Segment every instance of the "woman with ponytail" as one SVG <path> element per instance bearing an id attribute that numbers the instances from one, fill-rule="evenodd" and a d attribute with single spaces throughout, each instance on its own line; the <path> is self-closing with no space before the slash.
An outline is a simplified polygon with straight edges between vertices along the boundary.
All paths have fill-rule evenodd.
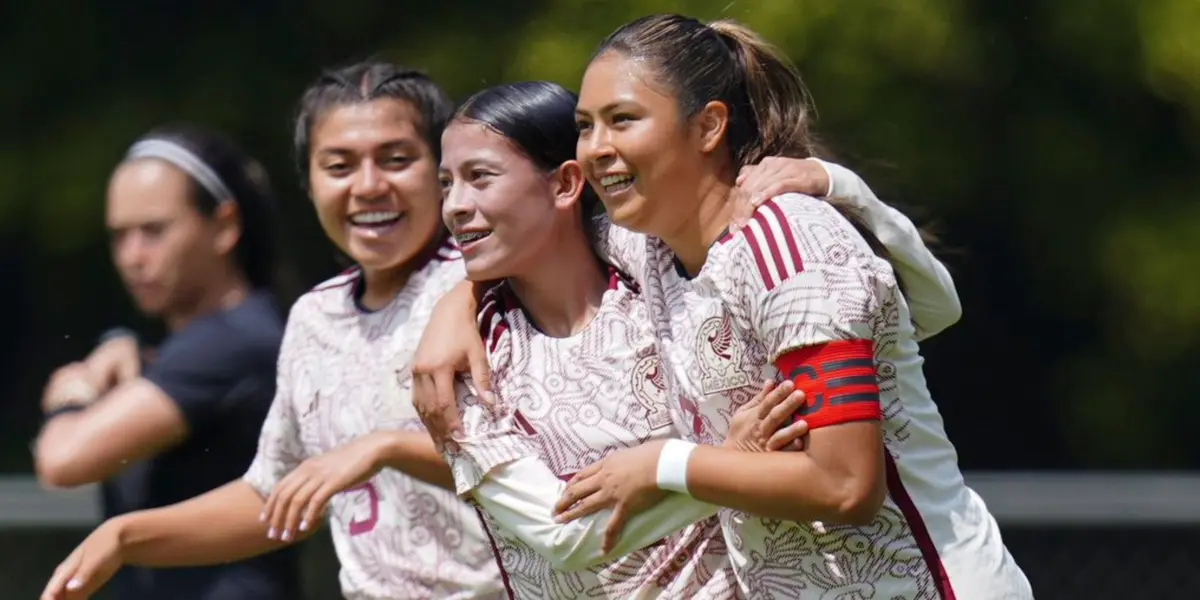
<path id="1" fill-rule="evenodd" d="M 912 267 L 919 239 L 879 227 L 840 204 L 793 193 L 767 199 L 738 233 L 728 233 L 733 208 L 730 193 L 739 170 L 772 155 L 805 158 L 817 152 L 810 130 L 808 97 L 799 74 L 783 54 L 752 31 L 730 20 L 707 24 L 679 15 L 656 15 L 623 26 L 602 43 L 584 77 L 578 109 L 580 162 L 616 224 L 646 236 L 626 235 L 612 247 L 644 285 L 671 370 L 678 422 L 686 424 L 690 440 L 645 445 L 609 457 L 578 474 L 558 504 L 567 519 L 658 493 L 682 493 L 725 508 L 720 515 L 741 585 L 750 597 L 824 598 L 828 597 L 1017 599 L 1032 598 L 1027 580 L 1002 543 L 998 527 L 980 497 L 964 484 L 955 453 L 924 380 L 914 308 L 899 286 L 913 272 L 909 296 L 925 297 L 925 280 Z M 805 452 L 748 454 L 720 447 L 732 412 L 754 395 L 756 381 L 775 378 L 806 393 L 807 403 L 798 413 L 812 428 Z"/>

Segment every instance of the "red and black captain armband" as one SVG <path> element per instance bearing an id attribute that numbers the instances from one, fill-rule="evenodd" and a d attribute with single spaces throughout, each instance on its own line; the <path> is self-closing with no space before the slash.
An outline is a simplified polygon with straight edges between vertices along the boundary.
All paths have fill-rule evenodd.
<path id="1" fill-rule="evenodd" d="M 874 349 L 872 340 L 857 339 L 835 341 L 793 350 L 781 355 L 774 363 L 783 376 L 793 381 L 797 390 L 803 391 L 806 397 L 805 405 L 794 414 L 793 421 L 802 419 L 808 422 L 810 429 L 855 421 L 881 420 L 882 412 L 874 362 Z"/>

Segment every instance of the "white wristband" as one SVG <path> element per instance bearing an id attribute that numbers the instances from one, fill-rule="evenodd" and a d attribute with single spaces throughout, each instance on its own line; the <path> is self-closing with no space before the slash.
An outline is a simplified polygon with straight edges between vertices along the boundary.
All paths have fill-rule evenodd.
<path id="1" fill-rule="evenodd" d="M 671 439 L 666 442 L 661 451 L 657 466 L 657 485 L 661 489 L 689 495 L 687 480 L 688 461 L 692 452 L 696 447 L 694 443 L 678 439 Z"/>

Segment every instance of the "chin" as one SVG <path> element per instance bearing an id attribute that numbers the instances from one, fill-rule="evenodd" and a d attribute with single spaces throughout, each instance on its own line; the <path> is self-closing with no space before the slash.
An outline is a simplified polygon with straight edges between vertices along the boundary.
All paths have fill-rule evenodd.
<path id="1" fill-rule="evenodd" d="M 506 278 L 507 274 L 489 262 L 476 261 L 476 263 L 466 262 L 465 267 L 466 275 L 467 279 L 476 282 L 484 282 L 497 280 Z"/>

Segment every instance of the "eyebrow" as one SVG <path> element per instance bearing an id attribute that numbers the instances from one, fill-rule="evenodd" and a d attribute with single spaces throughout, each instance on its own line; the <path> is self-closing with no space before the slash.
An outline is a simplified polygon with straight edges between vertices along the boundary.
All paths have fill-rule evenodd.
<path id="1" fill-rule="evenodd" d="M 420 146 L 415 140 L 407 139 L 398 139 L 385 142 L 372 149 L 372 152 L 385 152 L 397 150 L 414 151 L 419 150 Z M 315 150 L 314 154 L 333 155 L 346 155 L 355 154 L 358 152 L 349 148 L 331 145 L 327 147 L 320 147 Z"/>
<path id="2" fill-rule="evenodd" d="M 492 159 L 481 157 L 473 157 L 463 162 L 461 165 L 457 166 L 457 170 L 468 170 L 473 167 L 484 166 L 499 169 L 504 168 L 504 161 L 496 159 Z M 449 172 L 456 170 L 441 164 L 438 170 Z"/>

